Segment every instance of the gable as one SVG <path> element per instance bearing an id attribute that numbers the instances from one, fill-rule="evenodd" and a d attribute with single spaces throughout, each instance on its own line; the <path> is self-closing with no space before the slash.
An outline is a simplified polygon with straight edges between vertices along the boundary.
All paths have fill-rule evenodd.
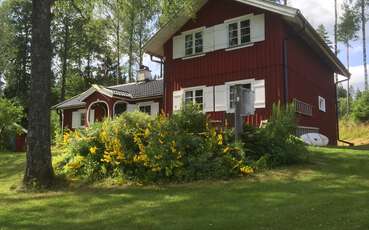
<path id="1" fill-rule="evenodd" d="M 248 12 L 243 6 L 253 7 L 254 12 L 265 12 L 278 14 L 297 35 L 302 37 L 312 49 L 316 51 L 332 68 L 337 73 L 349 77 L 350 74 L 343 64 L 327 45 L 320 37 L 315 30 L 303 16 L 298 9 L 284 6 L 263 0 L 199 0 L 194 8 L 197 13 L 197 17 L 192 21 L 190 17 L 186 15 L 182 12 L 166 25 L 159 30 L 147 43 L 144 47 L 145 52 L 153 56 L 164 57 L 164 44 L 172 38 L 172 37 L 185 29 L 189 29 L 196 26 L 205 26 L 210 25 L 225 18 L 230 12 L 236 11 L 242 13 L 244 16 Z M 224 10 L 218 14 L 208 14 L 208 20 L 196 20 L 197 18 L 201 18 L 201 13 L 203 10 L 204 14 L 211 9 L 206 8 L 215 4 L 220 4 Z M 233 5 L 238 4 L 237 9 L 229 10 Z"/>

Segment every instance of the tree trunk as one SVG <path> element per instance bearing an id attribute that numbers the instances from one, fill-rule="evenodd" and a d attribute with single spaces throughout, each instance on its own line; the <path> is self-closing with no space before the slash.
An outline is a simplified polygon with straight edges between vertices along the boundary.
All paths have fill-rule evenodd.
<path id="1" fill-rule="evenodd" d="M 63 58 L 61 82 L 61 92 L 60 101 L 64 101 L 65 100 L 66 82 L 67 69 L 68 61 L 69 41 L 69 19 L 67 18 L 65 18 L 64 27 L 65 25 L 64 36 L 64 43 Z"/>
<path id="2" fill-rule="evenodd" d="M 365 0 L 361 0 L 361 16 L 362 26 L 362 30 L 363 54 L 363 62 L 364 68 L 365 86 L 365 90 L 368 90 L 368 78 L 367 61 L 366 44 L 366 27 L 365 29 L 366 23 L 365 6 Z"/>
<path id="3" fill-rule="evenodd" d="M 349 115 L 350 111 L 350 106 L 349 95 L 349 91 L 350 81 L 348 78 L 347 83 L 347 93 L 346 98 L 347 96 L 346 100 L 347 106 L 347 115 Z M 347 68 L 349 72 L 350 69 L 350 45 L 348 41 L 347 41 L 346 45 L 347 53 L 346 51 L 347 55 Z"/>
<path id="4" fill-rule="evenodd" d="M 337 0 L 334 0 L 335 8 L 335 15 L 334 32 L 334 49 L 336 57 L 338 54 L 337 41 L 337 37 L 338 21 L 338 13 L 337 4 Z M 335 74 L 336 82 L 338 82 L 338 76 L 339 75 Z"/>
<path id="5" fill-rule="evenodd" d="M 132 15 L 130 15 L 130 23 L 129 40 L 129 52 L 128 50 L 129 55 L 128 72 L 129 82 L 133 82 L 133 46 L 134 40 L 133 42 L 134 25 L 134 16 Z"/>
<path id="6" fill-rule="evenodd" d="M 120 82 L 121 75 L 120 68 L 120 48 L 121 50 L 120 43 L 120 5 L 119 0 L 117 0 L 116 4 L 117 16 L 117 26 L 116 30 L 117 48 L 117 75 L 116 84 L 118 85 Z"/>
<path id="7" fill-rule="evenodd" d="M 27 154 L 27 163 L 23 182 L 26 186 L 35 185 L 43 187 L 48 187 L 52 185 L 54 175 L 51 161 L 50 136 L 50 109 L 51 79 L 52 75 L 51 70 L 51 58 L 52 52 L 50 36 L 51 12 L 51 0 L 33 0 L 32 27 L 32 38 L 31 47 L 32 45 L 31 59 L 32 63 L 31 68 L 31 89 L 28 119 L 29 124 L 28 129 L 27 141 L 28 145 Z"/>

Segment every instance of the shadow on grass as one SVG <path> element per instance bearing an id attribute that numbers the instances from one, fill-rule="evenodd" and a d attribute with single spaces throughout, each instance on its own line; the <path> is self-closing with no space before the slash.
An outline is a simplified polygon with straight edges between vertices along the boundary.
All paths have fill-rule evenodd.
<path id="1" fill-rule="evenodd" d="M 342 152 L 342 149 L 330 149 L 323 153 L 319 150 L 313 150 L 312 163 L 302 166 L 296 166 L 265 172 L 252 178 L 240 179 L 229 181 L 207 182 L 179 185 L 118 188 L 96 188 L 70 189 L 49 192 L 42 194 L 0 194 L 0 205 L 5 208 L 0 209 L 0 228 L 11 229 L 173 229 L 259 229 L 368 229 L 369 225 L 367 204 L 369 199 L 369 155 Z"/>

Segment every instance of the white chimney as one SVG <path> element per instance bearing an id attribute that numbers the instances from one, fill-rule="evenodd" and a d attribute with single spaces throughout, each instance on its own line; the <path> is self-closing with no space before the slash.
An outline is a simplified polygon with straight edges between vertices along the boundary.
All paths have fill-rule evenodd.
<path id="1" fill-rule="evenodd" d="M 150 69 L 146 66 L 141 66 L 139 72 L 138 70 L 137 81 L 140 82 L 144 81 L 148 81 L 152 80 L 152 77 Z"/>

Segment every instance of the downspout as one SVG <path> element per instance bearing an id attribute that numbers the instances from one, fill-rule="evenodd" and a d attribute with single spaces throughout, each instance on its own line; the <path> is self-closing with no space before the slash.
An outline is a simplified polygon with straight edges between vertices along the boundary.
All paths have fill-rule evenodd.
<path id="1" fill-rule="evenodd" d="M 155 63 L 159 63 L 160 65 L 160 78 L 163 79 L 163 87 L 162 104 L 162 110 L 166 111 L 164 112 L 166 113 L 167 111 L 166 99 L 166 82 L 164 78 L 163 70 L 165 66 L 164 67 L 165 62 L 163 57 L 156 57 L 160 59 L 161 60 L 155 60 L 153 55 L 150 55 L 150 57 L 151 61 Z"/>

